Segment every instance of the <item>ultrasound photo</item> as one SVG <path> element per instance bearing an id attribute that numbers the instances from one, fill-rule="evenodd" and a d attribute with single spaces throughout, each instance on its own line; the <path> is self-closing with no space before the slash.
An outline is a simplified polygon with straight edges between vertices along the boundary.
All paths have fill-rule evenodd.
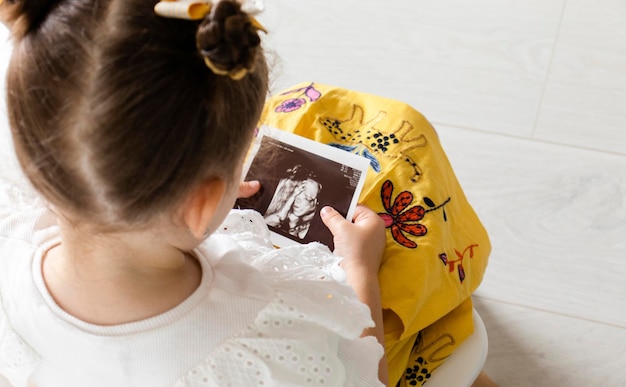
<path id="1" fill-rule="evenodd" d="M 278 129 L 262 127 L 257 138 L 256 150 L 251 157 L 245 180 L 259 180 L 262 188 L 254 197 L 237 200 L 235 208 L 251 208 L 262 214 L 272 234 L 272 242 L 279 247 L 297 243 L 320 242 L 333 249 L 332 235 L 323 223 L 319 214 L 320 209 L 327 205 L 332 207 L 350 220 L 359 196 L 369 164 L 367 159 Z"/>

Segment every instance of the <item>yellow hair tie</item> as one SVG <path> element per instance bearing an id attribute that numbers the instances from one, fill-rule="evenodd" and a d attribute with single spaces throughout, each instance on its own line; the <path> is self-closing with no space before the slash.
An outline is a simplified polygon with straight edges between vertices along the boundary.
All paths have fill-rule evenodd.
<path id="1" fill-rule="evenodd" d="M 212 3 L 207 1 L 189 0 L 162 0 L 154 6 L 154 10 L 157 15 L 164 17 L 191 20 L 202 20 L 210 11 Z"/>
<path id="2" fill-rule="evenodd" d="M 188 0 L 162 0 L 154 6 L 154 10 L 157 15 L 168 18 L 172 18 L 188 20 L 202 20 L 209 14 L 213 3 L 208 1 Z M 224 70 L 219 68 L 208 58 L 204 56 L 204 61 L 207 67 L 213 71 L 217 75 L 229 76 L 232 80 L 240 80 L 248 73 L 248 69 L 240 66 L 231 70 Z M 255 29 L 267 33 L 267 30 L 253 17 L 248 15 L 251 24 Z"/>

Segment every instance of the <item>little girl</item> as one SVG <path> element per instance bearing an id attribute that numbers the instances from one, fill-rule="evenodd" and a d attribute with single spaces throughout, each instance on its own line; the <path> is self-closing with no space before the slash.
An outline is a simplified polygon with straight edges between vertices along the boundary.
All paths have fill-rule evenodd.
<path id="1" fill-rule="evenodd" d="M 237 196 L 249 196 L 259 189 L 258 183 L 241 184 L 241 167 L 267 94 L 267 66 L 258 36 L 262 27 L 233 1 L 225 0 L 214 5 L 185 3 L 183 14 L 173 1 L 156 4 L 156 0 L 0 0 L 0 17 L 11 29 L 14 47 L 7 78 L 8 113 L 17 157 L 27 178 L 47 204 L 44 208 L 19 210 L 14 202 L 0 206 L 0 385 L 45 387 L 50 386 L 380 386 L 386 377 L 382 346 L 382 311 L 377 276 L 386 241 L 384 223 L 376 213 L 361 206 L 350 223 L 331 208 L 323 208 L 320 215 L 333 234 L 337 257 L 318 244 L 274 250 L 261 215 L 247 211 L 230 211 Z"/>

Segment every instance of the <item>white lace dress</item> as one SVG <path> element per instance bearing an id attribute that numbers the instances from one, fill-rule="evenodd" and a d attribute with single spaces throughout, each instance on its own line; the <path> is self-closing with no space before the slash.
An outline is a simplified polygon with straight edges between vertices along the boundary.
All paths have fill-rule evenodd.
<path id="1" fill-rule="evenodd" d="M 250 211 L 232 211 L 220 229 L 195 251 L 202 267 L 203 274 L 200 286 L 188 299 L 170 311 L 143 321 L 113 326 L 97 326 L 77 319 L 58 307 L 47 290 L 40 270 L 43 253 L 60 242 L 58 230 L 52 215 L 12 182 L 0 179 L 0 386 L 8 385 L 16 387 L 129 386 L 380 386 L 377 377 L 377 364 L 384 351 L 373 337 L 359 338 L 363 329 L 372 324 L 368 308 L 357 301 L 353 292 L 344 282 L 344 273 L 338 265 L 338 259 L 321 245 L 313 244 L 276 250 L 272 248 L 267 229 L 260 214 Z"/>

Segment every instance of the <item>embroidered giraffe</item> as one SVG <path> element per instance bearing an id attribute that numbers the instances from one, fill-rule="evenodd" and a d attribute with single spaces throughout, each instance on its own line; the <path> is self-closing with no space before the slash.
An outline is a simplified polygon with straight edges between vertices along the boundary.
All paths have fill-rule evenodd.
<path id="1" fill-rule="evenodd" d="M 368 158 L 372 167 L 376 172 L 380 172 L 380 163 L 377 157 L 383 157 L 401 159 L 408 164 L 412 170 L 411 181 L 417 182 L 423 172 L 417 163 L 408 153 L 413 149 L 426 146 L 427 141 L 424 135 L 412 135 L 413 124 L 405 120 L 394 124 L 384 121 L 387 115 L 386 111 L 380 111 L 371 119 L 365 121 L 365 112 L 361 106 L 354 104 L 351 115 L 345 119 L 327 116 L 319 118 L 319 123 L 331 133 L 337 142 L 330 145 L 359 154 Z"/>

